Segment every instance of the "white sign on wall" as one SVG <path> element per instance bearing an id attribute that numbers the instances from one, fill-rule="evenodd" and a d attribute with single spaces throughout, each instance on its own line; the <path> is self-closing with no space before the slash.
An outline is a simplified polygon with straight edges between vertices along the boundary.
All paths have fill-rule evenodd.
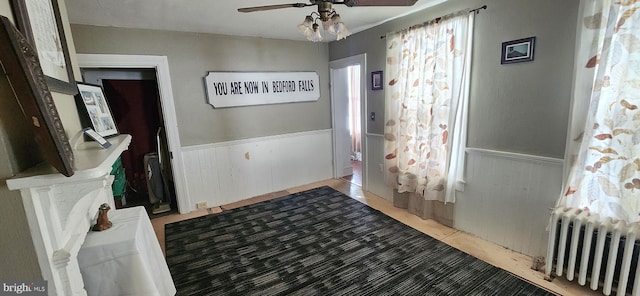
<path id="1" fill-rule="evenodd" d="M 212 105 L 216 108 L 280 103 L 312 101 L 316 101 L 320 98 L 319 85 L 319 75 L 315 72 L 209 72 L 205 78 L 208 103 Z"/>

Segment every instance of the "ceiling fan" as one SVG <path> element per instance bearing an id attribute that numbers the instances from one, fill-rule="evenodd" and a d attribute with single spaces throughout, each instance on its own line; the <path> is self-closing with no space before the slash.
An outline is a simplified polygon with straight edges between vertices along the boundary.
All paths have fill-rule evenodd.
<path id="1" fill-rule="evenodd" d="M 339 15 L 333 8 L 333 4 L 341 4 L 349 7 L 370 6 L 413 6 L 418 0 L 344 0 L 340 1 L 334 0 L 309 0 L 309 3 L 299 3 L 281 4 L 251 7 L 239 8 L 238 11 L 244 13 L 289 8 L 302 8 L 310 6 L 317 5 L 317 11 L 307 16 L 302 24 L 298 25 L 298 29 L 311 41 L 321 41 L 322 37 L 318 29 L 319 25 L 316 22 L 318 19 L 322 21 L 324 29 L 332 34 L 337 35 L 337 41 L 351 34 L 346 28 Z"/>
<path id="2" fill-rule="evenodd" d="M 346 0 L 342 1 L 330 0 L 309 0 L 309 3 L 298 3 L 282 4 L 261 6 L 241 8 L 238 9 L 239 12 L 250 12 L 270 10 L 294 7 L 300 8 L 314 5 L 318 5 L 318 10 L 322 6 L 326 6 L 330 7 L 334 4 L 343 4 L 349 7 L 364 6 L 411 6 L 415 4 L 418 0 Z"/>

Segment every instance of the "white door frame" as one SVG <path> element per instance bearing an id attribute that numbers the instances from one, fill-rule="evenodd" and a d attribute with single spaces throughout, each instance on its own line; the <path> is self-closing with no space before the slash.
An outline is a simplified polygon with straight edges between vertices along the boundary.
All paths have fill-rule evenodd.
<path id="1" fill-rule="evenodd" d="M 360 94 L 361 106 L 360 110 L 361 118 L 361 136 L 362 162 L 362 187 L 363 191 L 367 190 L 366 174 L 367 170 L 366 136 L 367 118 L 366 114 L 367 106 L 367 98 L 366 53 L 357 55 L 329 62 L 330 72 L 330 82 L 332 86 L 334 84 L 332 70 L 354 65 L 360 65 Z M 334 174 L 334 178 L 339 177 L 338 168 L 336 164 L 336 153 L 337 149 L 336 144 L 336 135 L 335 128 L 333 128 L 333 152 Z M 332 124 L 333 127 L 337 126 L 337 121 L 335 113 L 336 99 L 333 93 L 333 87 L 331 87 L 331 102 Z"/>
<path id="2" fill-rule="evenodd" d="M 77 54 L 78 63 L 80 68 L 134 68 L 155 69 L 157 78 L 159 92 L 166 131 L 167 139 L 171 157 L 171 164 L 174 180 L 177 204 L 179 213 L 184 214 L 189 212 L 190 201 L 186 184 L 180 140 L 169 69 L 167 56 L 132 55 L 90 54 Z"/>

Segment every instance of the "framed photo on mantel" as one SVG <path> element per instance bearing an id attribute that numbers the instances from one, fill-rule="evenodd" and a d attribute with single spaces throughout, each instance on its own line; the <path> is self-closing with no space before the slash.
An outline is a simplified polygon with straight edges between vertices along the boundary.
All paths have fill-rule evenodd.
<path id="1" fill-rule="evenodd" d="M 80 120 L 83 127 L 84 128 L 88 127 L 93 129 L 97 134 L 103 137 L 113 136 L 118 134 L 118 130 L 105 96 L 100 85 L 95 85 L 78 82 L 77 85 L 78 89 L 78 93 L 75 97 L 77 107 L 80 114 Z"/>
<path id="2" fill-rule="evenodd" d="M 74 95 L 77 93 L 74 76 L 59 8 L 57 0 L 11 0 L 12 5 L 15 17 L 16 25 L 29 42 L 35 49 L 47 84 L 50 91 Z"/>

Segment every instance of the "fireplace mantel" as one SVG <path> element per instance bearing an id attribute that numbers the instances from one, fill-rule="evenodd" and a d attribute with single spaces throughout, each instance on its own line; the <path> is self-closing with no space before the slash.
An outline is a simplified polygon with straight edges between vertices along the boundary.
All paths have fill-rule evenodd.
<path id="1" fill-rule="evenodd" d="M 80 143 L 74 151 L 74 164 L 75 172 L 73 176 L 67 177 L 59 173 L 51 166 L 45 163 L 22 172 L 6 182 L 9 190 L 20 190 L 32 238 L 43 278 L 48 281 L 48 295 L 87 295 L 77 261 L 77 255 L 91 225 L 95 222 L 99 205 L 106 202 L 115 208 L 111 186 L 113 178 L 110 174 L 113 164 L 123 151 L 127 150 L 131 140 L 131 135 L 122 134 L 108 139 L 112 145 L 107 149 L 103 149 L 95 142 Z"/>

